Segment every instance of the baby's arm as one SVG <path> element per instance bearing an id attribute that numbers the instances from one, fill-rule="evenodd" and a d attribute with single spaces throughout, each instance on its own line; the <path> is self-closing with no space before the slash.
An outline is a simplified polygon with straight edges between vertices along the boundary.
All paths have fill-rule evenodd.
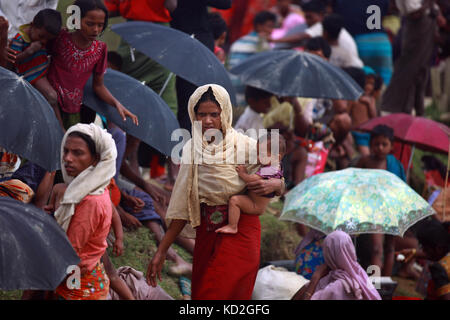
<path id="1" fill-rule="evenodd" d="M 258 175 L 254 174 L 249 174 L 247 171 L 246 167 L 244 165 L 240 165 L 236 167 L 236 171 L 237 171 L 239 176 L 243 181 L 247 183 L 255 181 L 260 180 L 263 178 Z"/>

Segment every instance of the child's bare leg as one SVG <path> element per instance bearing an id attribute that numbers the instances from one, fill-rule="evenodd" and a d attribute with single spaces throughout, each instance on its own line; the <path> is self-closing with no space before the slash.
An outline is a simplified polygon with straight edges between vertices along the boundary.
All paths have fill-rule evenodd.
<path id="1" fill-rule="evenodd" d="M 167 258 L 172 261 L 176 264 L 175 268 L 172 268 L 172 273 L 180 275 L 184 274 L 188 274 L 192 272 L 192 264 L 188 263 L 181 257 L 177 253 L 171 246 L 167 252 Z M 162 227 L 158 222 L 149 220 L 151 221 L 145 221 L 144 225 L 154 233 L 158 246 L 164 236 L 164 231 Z"/>
<path id="2" fill-rule="evenodd" d="M 371 261 L 371 265 L 375 265 L 380 267 L 380 272 L 383 268 L 383 238 L 384 238 L 383 234 L 372 234 L 371 237 L 372 248 Z"/>
<path id="3" fill-rule="evenodd" d="M 122 300 L 135 300 L 135 299 L 131 291 L 127 285 L 118 275 L 117 271 L 110 260 L 107 252 L 106 251 L 102 258 L 103 263 L 108 277 L 110 281 L 110 288 L 117 293 Z"/>
<path id="4" fill-rule="evenodd" d="M 139 176 L 141 176 L 141 174 L 139 170 L 138 153 L 139 143 L 140 145 L 140 140 L 132 136 L 127 134 L 127 138 L 126 147 L 124 158 L 128 160 L 130 168 Z"/>
<path id="5" fill-rule="evenodd" d="M 391 276 L 394 263 L 395 255 L 395 241 L 394 236 L 390 235 L 386 235 L 384 238 L 384 243 L 383 247 L 384 253 L 384 263 L 382 271 L 382 276 Z"/>
<path id="6" fill-rule="evenodd" d="M 56 117 L 60 123 L 62 128 L 64 129 L 64 127 L 60 110 L 58 103 L 58 97 L 56 92 L 51 85 L 46 77 L 43 77 L 34 83 L 34 87 L 44 96 L 54 110 Z"/>
<path id="7" fill-rule="evenodd" d="M 261 211 L 261 209 L 253 200 L 253 199 L 246 195 L 235 195 L 230 198 L 228 206 L 228 223 L 227 225 L 216 230 L 217 233 L 229 233 L 234 234 L 238 232 L 238 224 L 240 216 L 241 211 L 250 214 L 261 214 L 264 209 L 263 207 Z"/>

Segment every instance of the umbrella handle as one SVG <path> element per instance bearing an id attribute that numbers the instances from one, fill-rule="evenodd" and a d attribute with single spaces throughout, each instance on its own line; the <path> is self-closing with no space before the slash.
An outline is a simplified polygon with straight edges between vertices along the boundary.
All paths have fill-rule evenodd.
<path id="1" fill-rule="evenodd" d="M 174 73 L 172 72 L 171 71 L 165 82 L 162 88 L 159 93 L 159 96 L 163 96 L 162 95 L 166 88 L 170 80 Z"/>
<path id="2" fill-rule="evenodd" d="M 413 158 L 413 157 L 415 150 L 415 144 L 413 144 L 413 146 L 410 158 L 408 164 L 408 166 L 406 176 L 406 180 L 408 181 L 410 170 Z"/>

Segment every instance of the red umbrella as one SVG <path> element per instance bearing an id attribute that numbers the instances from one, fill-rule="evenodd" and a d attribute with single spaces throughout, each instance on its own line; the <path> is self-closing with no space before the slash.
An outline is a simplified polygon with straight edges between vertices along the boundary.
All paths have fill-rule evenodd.
<path id="1" fill-rule="evenodd" d="M 418 148 L 428 151 L 442 153 L 448 153 L 450 140 L 449 141 L 450 128 L 443 124 L 423 117 L 417 117 L 403 113 L 396 113 L 385 116 L 374 118 L 364 123 L 357 128 L 359 130 L 371 132 L 375 126 L 382 124 L 391 127 L 394 131 L 395 138 L 414 145 Z"/>

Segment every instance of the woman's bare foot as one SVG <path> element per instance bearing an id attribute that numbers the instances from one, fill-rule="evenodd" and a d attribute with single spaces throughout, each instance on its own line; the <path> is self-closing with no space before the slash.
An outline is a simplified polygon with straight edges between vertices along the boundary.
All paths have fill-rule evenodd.
<path id="1" fill-rule="evenodd" d="M 177 276 L 191 276 L 192 274 L 192 264 L 191 264 L 184 261 L 182 262 L 180 262 L 174 265 L 169 267 L 168 272 L 170 275 Z"/>
<path id="2" fill-rule="evenodd" d="M 220 233 L 235 234 L 238 232 L 238 228 L 230 225 L 226 225 L 226 226 L 220 228 L 216 230 L 216 233 Z"/>

